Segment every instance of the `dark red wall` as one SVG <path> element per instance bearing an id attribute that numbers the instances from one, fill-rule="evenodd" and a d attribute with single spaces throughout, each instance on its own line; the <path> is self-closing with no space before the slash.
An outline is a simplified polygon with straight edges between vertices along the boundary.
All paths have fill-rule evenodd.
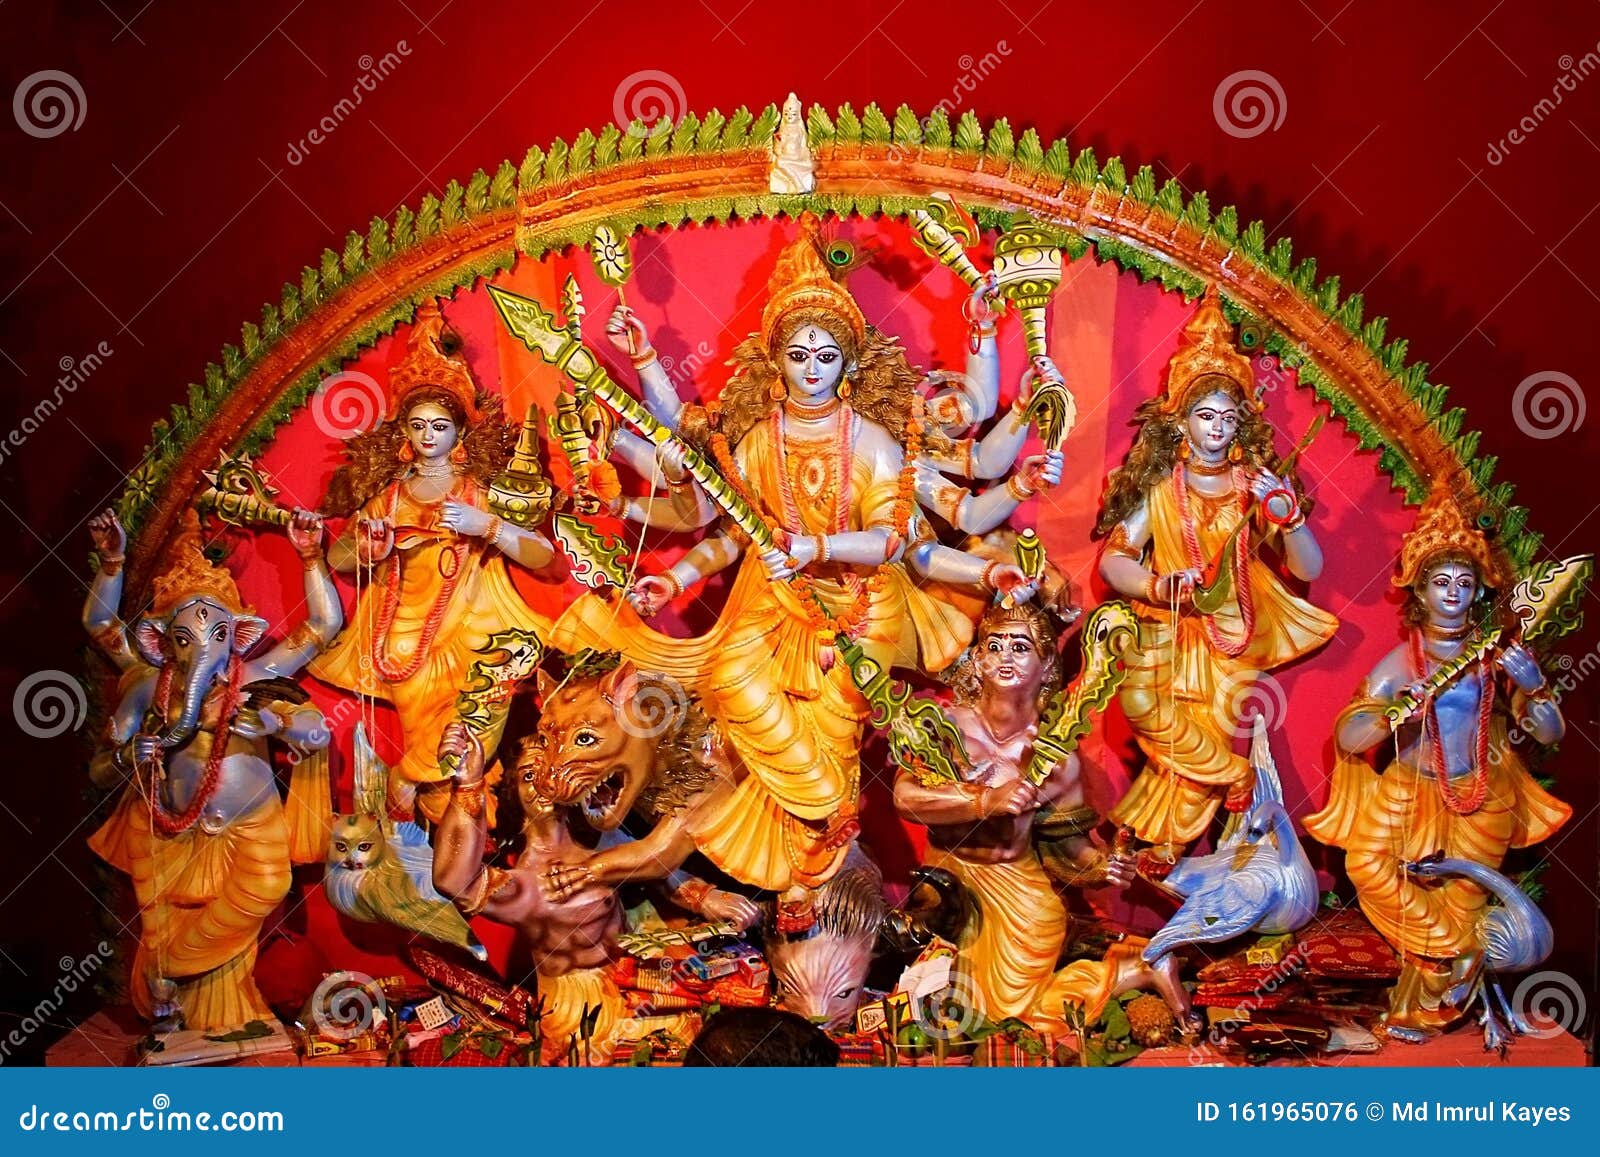
<path id="1" fill-rule="evenodd" d="M 464 4 L 426 0 L 230 5 L 112 2 L 0 6 L 4 95 L 41 69 L 63 70 L 81 84 L 87 109 L 77 130 L 40 140 L 1 115 L 0 438 L 101 342 L 112 352 L 35 434 L 0 458 L 0 608 L 6 624 L 0 699 L 38 670 L 78 671 L 87 517 L 118 493 L 157 419 L 280 286 L 352 228 L 536 144 L 610 121 L 623 79 L 648 68 L 671 74 L 690 108 L 760 106 L 794 89 L 809 103 L 931 107 L 943 99 L 1125 158 L 1267 223 L 1367 301 L 1452 390 L 1557 551 L 1592 549 L 1600 535 L 1591 470 L 1600 415 L 1556 438 L 1530 439 L 1513 420 L 1512 391 L 1530 375 L 1553 370 L 1593 384 L 1599 244 L 1600 79 L 1581 58 L 1600 49 L 1600 10 L 1591 3 L 1162 2 L 1123 7 L 1028 0 L 962 5 L 909 0 L 900 5 L 644 4 Z M 0 710 L 7 752 L 0 795 L 0 1005 L 26 1007 L 55 984 L 60 956 L 85 957 L 97 940 L 79 758 L 66 740 L 32 741 Z M 1585 686 L 1568 702 L 1572 732 L 1557 768 L 1580 817 L 1553 848 L 1547 879 L 1563 945 L 1557 965 L 1586 976 L 1592 968 L 1595 915 L 1595 693 Z M 1248 139 L 1224 133 L 1212 108 L 1219 82 L 1243 69 L 1271 73 L 1285 93 L 1281 126 Z M 288 152 L 386 52 L 402 63 L 300 164 Z M 999 62 L 969 92 L 960 82 L 989 53 Z M 1507 138 L 1525 116 L 1538 121 L 1521 144 Z"/>

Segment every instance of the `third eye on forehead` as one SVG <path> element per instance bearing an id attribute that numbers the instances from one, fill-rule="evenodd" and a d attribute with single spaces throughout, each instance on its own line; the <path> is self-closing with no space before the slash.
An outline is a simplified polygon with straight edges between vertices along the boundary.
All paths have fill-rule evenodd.
<path id="1" fill-rule="evenodd" d="M 791 351 L 800 351 L 808 354 L 821 352 L 825 350 L 838 350 L 837 345 L 825 333 L 812 329 L 807 329 L 789 347 Z"/>

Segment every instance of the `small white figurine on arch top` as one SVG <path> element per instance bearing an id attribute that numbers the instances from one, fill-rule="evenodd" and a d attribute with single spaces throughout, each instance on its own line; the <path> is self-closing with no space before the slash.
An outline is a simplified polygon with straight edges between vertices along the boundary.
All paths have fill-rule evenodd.
<path id="1" fill-rule="evenodd" d="M 775 138 L 770 147 L 772 163 L 769 172 L 769 191 L 776 194 L 809 194 L 815 190 L 814 162 L 806 136 L 802 103 L 792 91 L 784 102 L 781 119 Z"/>

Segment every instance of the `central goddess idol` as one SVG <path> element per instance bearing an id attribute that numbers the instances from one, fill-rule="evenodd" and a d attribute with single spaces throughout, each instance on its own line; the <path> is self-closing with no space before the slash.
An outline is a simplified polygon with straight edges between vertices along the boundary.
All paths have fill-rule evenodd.
<path id="1" fill-rule="evenodd" d="M 725 526 L 698 543 L 666 573 L 637 582 L 627 604 L 585 596 L 557 622 L 550 641 L 562 650 L 617 650 L 643 669 L 666 674 L 697 695 L 727 740 L 743 778 L 724 800 L 693 823 L 692 844 L 729 874 L 749 884 L 782 893 L 794 920 L 804 920 L 806 895 L 837 871 L 857 830 L 861 735 L 870 712 L 836 646 L 849 638 L 878 666 L 943 670 L 967 647 L 986 592 L 1028 593 L 1021 569 L 947 548 L 915 550 L 932 534 L 917 513 L 918 458 L 950 451 L 944 433 L 924 421 L 920 374 L 895 339 L 875 329 L 824 262 L 816 219 L 805 214 L 798 237 L 781 252 L 771 279 L 759 330 L 734 349 L 734 373 L 710 407 L 686 406 L 676 422 L 682 437 L 709 453 L 732 488 L 770 524 L 782 549 L 756 554 L 738 530 Z M 653 630 L 640 620 L 743 557 L 717 624 L 703 636 L 680 640 Z M 606 878 L 618 870 L 600 855 L 580 875 Z"/>

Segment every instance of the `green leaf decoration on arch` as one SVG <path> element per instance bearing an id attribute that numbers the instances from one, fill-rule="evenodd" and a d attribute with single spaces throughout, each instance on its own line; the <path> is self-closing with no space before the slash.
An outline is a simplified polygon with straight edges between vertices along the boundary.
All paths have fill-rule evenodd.
<path id="1" fill-rule="evenodd" d="M 1361 294 L 1343 295 L 1338 276 L 1320 276 L 1316 258 L 1296 259 L 1288 237 L 1268 237 L 1261 221 L 1241 226 L 1234 206 L 1213 207 L 1204 192 L 1189 193 L 1174 180 L 1159 187 L 1149 165 L 1129 177 L 1118 157 L 1100 163 L 1090 147 L 1073 155 L 1065 139 L 1044 142 L 1032 127 L 1016 135 L 1005 118 L 984 125 L 970 108 L 954 120 L 942 104 L 924 118 L 902 104 L 891 118 L 874 103 L 858 114 L 847 104 L 831 112 L 815 104 L 805 113 L 806 134 L 819 163 L 818 192 L 807 197 L 775 197 L 749 184 L 639 200 L 609 220 L 620 233 L 688 222 L 726 222 L 812 209 L 903 216 L 926 199 L 927 191 L 896 189 L 888 158 L 949 166 L 952 176 L 979 167 L 989 180 L 1008 182 L 1032 201 L 1117 207 L 1112 227 L 1058 221 L 1074 258 L 1092 247 L 1100 260 L 1189 296 L 1201 292 L 1204 278 L 1161 252 L 1119 236 L 1116 231 L 1170 218 L 1170 231 L 1191 230 L 1208 252 L 1228 253 L 1231 268 L 1276 283 L 1329 328 L 1350 336 L 1389 379 L 1384 390 L 1415 405 L 1415 424 L 1430 430 L 1500 520 L 1499 543 L 1519 569 L 1535 559 L 1541 542 L 1508 483 L 1495 479 L 1495 459 L 1477 456 L 1479 439 L 1462 410 L 1445 406 L 1447 388 L 1429 380 L 1426 364 L 1408 362 L 1406 340 L 1389 336 L 1387 318 L 1366 316 Z M 170 417 L 154 424 L 145 457 L 130 476 L 118 504 L 129 530 L 137 533 L 167 490 L 188 448 L 257 368 L 302 335 L 319 310 L 374 283 L 391 285 L 394 269 L 459 238 L 494 233 L 496 243 L 406 282 L 402 294 L 317 350 L 319 361 L 260 405 L 250 426 L 231 433 L 237 449 L 258 451 L 305 402 L 321 378 L 408 319 L 421 298 L 454 290 L 509 267 L 519 250 L 533 258 L 587 239 L 593 223 L 570 223 L 551 212 L 524 235 L 518 229 L 524 207 L 624 180 L 639 167 L 747 166 L 767 148 L 780 121 L 779 107 L 770 103 L 761 112 L 687 114 L 666 132 L 626 131 L 614 124 L 556 141 L 460 181 L 345 236 L 338 252 L 328 248 L 250 322 Z M 1294 343 L 1269 325 L 1265 348 L 1297 367 L 1301 381 L 1341 419 L 1411 503 L 1421 502 L 1429 485 L 1388 429 Z M 842 188 L 826 179 L 830 157 L 890 172 L 869 188 Z M 966 198 L 980 225 L 1002 226 L 1017 207 L 997 194 L 991 205 Z"/>

